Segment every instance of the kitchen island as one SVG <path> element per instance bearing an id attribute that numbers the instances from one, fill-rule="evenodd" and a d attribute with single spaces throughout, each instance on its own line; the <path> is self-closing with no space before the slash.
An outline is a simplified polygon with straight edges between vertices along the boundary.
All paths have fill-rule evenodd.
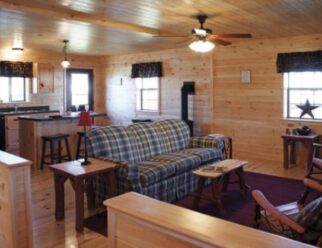
<path id="1" fill-rule="evenodd" d="M 59 134 L 69 134 L 69 144 L 71 152 L 72 159 L 75 159 L 77 139 L 77 132 L 83 130 L 83 127 L 78 126 L 79 114 L 78 112 L 64 115 L 45 115 L 31 116 L 29 115 L 19 116 L 19 127 L 20 149 L 20 156 L 31 161 L 32 161 L 32 168 L 40 168 L 41 154 L 42 140 L 42 136 L 52 135 Z M 94 124 L 97 117 L 104 117 L 107 115 L 102 113 L 91 112 L 92 119 Z"/>

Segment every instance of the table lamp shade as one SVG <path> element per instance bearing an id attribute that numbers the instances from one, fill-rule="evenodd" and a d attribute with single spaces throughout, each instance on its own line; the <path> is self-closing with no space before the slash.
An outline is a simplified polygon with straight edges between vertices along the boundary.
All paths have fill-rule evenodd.
<path id="1" fill-rule="evenodd" d="M 86 112 L 84 111 L 80 113 L 80 118 L 78 124 L 78 126 L 92 126 L 92 120 L 89 112 Z"/>

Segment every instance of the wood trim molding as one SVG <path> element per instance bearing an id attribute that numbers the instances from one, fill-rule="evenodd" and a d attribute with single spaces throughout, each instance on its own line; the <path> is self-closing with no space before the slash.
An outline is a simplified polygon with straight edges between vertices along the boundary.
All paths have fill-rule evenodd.
<path id="1" fill-rule="evenodd" d="M 0 8 L 2 8 L 30 13 L 38 15 L 47 16 L 66 19 L 70 21 L 79 21 L 97 25 L 114 28 L 121 29 L 133 32 L 144 33 L 157 36 L 162 35 L 175 35 L 167 32 L 162 32 L 159 30 L 135 24 L 128 23 L 108 18 L 102 16 L 98 16 L 77 11 L 59 7 L 51 6 L 50 7 L 37 4 L 31 4 L 26 2 L 16 1 L 12 1 L 0 0 Z"/>

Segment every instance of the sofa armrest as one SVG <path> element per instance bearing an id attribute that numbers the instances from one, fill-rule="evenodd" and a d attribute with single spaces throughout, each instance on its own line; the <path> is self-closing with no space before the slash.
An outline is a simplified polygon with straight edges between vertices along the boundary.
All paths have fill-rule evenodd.
<path id="1" fill-rule="evenodd" d="M 232 158 L 232 140 L 231 138 L 226 136 L 220 137 L 205 136 L 202 136 L 198 137 L 191 137 L 190 142 L 190 147 L 193 148 L 209 148 L 218 149 L 222 150 L 223 154 L 224 154 L 226 159 L 228 158 Z"/>
<path id="2" fill-rule="evenodd" d="M 97 158 L 99 159 L 115 163 L 116 165 L 116 170 L 117 176 L 121 178 L 125 178 L 132 182 L 136 182 L 136 184 L 139 180 L 139 171 L 138 166 L 128 161 L 121 160 L 117 160 L 106 157 L 101 157 Z"/>

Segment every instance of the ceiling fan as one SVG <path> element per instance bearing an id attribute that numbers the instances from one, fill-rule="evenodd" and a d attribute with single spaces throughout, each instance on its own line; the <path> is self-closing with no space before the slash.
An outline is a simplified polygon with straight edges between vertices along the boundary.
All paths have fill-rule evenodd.
<path id="1" fill-rule="evenodd" d="M 190 37 L 190 39 L 188 39 L 193 41 L 189 46 L 191 49 L 197 52 L 207 52 L 213 49 L 215 45 L 214 44 L 214 43 L 220 45 L 226 46 L 232 44 L 231 42 L 222 39 L 239 38 L 252 38 L 251 34 L 213 34 L 211 29 L 206 28 L 203 26 L 206 21 L 208 17 L 207 15 L 197 15 L 196 18 L 199 22 L 201 27 L 197 28 L 193 28 L 192 30 L 192 34 L 188 36 L 154 36 L 157 37 L 162 37 L 166 38 L 173 37 Z"/>

